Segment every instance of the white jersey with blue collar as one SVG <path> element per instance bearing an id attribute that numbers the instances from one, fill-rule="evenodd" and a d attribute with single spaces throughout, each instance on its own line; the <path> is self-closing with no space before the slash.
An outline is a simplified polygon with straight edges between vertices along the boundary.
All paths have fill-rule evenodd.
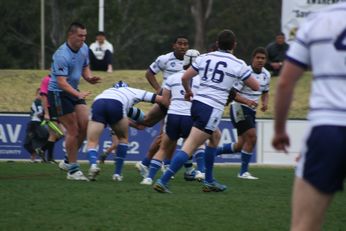
<path id="1" fill-rule="evenodd" d="M 183 70 L 183 60 L 177 59 L 173 52 L 171 52 L 164 55 L 159 56 L 149 67 L 152 73 L 157 74 L 161 71 L 162 71 L 163 75 L 162 87 L 164 86 L 165 82 L 168 78 L 169 76 L 182 70 Z"/>
<path id="2" fill-rule="evenodd" d="M 102 93 L 95 97 L 95 101 L 99 99 L 113 99 L 118 101 L 122 103 L 126 112 L 128 112 L 131 107 L 135 104 L 142 101 L 146 102 L 150 102 L 154 103 L 155 102 L 156 94 L 149 92 L 145 91 L 145 90 L 128 87 L 124 87 L 118 88 L 113 87 L 105 90 Z"/>
<path id="3" fill-rule="evenodd" d="M 186 101 L 184 97 L 185 93 L 185 90 L 182 84 L 182 80 L 181 79 L 183 75 L 185 72 L 185 70 L 179 72 L 172 75 L 166 80 L 164 88 L 170 91 L 171 93 L 171 101 L 167 113 L 169 114 L 184 115 L 189 116 L 191 115 L 190 111 L 192 103 L 190 101 Z M 191 85 L 191 89 L 194 95 L 195 94 L 199 88 L 199 76 L 197 76 L 192 79 Z"/>
<path id="4" fill-rule="evenodd" d="M 194 100 L 197 100 L 206 104 L 212 107 L 223 111 L 226 103 L 230 90 L 236 81 L 240 80 L 244 81 L 251 76 L 251 70 L 244 61 L 237 58 L 232 54 L 228 52 L 219 51 L 215 51 L 198 56 L 192 66 L 199 74 L 200 80 L 200 87 L 198 91 L 194 96 Z"/>
<path id="5" fill-rule="evenodd" d="M 238 90 L 238 94 L 241 96 L 256 102 L 258 103 L 260 98 L 263 93 L 269 92 L 270 86 L 270 80 L 271 76 L 268 70 L 266 70 L 263 66 L 260 73 L 256 73 L 251 66 L 250 64 L 249 67 L 252 71 L 252 76 L 259 82 L 260 86 L 259 90 L 255 91 L 253 90 L 249 87 L 245 85 L 243 81 L 237 81 L 234 85 L 233 87 Z M 234 102 L 235 105 L 238 102 Z M 243 104 L 241 105 L 248 106 L 244 104 Z"/>
<path id="6" fill-rule="evenodd" d="M 304 68 L 311 66 L 313 71 L 313 78 L 310 99 L 310 109 L 308 117 L 312 125 L 333 125 L 346 126 L 346 33 L 346 3 L 339 3 L 326 8 L 319 12 L 310 14 L 298 31 L 296 39 L 291 46 L 287 54 L 287 59 L 292 62 Z"/>

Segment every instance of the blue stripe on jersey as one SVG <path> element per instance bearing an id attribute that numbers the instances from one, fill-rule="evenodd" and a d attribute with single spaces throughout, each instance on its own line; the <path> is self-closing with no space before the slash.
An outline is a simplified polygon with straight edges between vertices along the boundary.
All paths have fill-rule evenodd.
<path id="1" fill-rule="evenodd" d="M 244 73 L 241 77 L 246 77 L 247 78 L 251 75 L 252 71 L 250 70 L 248 70 L 248 71 Z M 242 78 L 242 80 L 243 80 L 243 79 Z"/>
<path id="2" fill-rule="evenodd" d="M 249 75 L 241 79 L 243 81 L 247 80 L 251 75 L 250 73 Z"/>
<path id="3" fill-rule="evenodd" d="M 287 60 L 292 63 L 297 65 L 304 69 L 307 69 L 308 67 L 308 65 L 299 61 L 294 58 L 287 55 L 286 56 L 286 60 Z"/>
<path id="4" fill-rule="evenodd" d="M 175 83 L 175 84 L 170 85 L 166 84 L 171 87 L 177 86 L 181 86 L 183 84 L 179 83 Z"/>
<path id="5" fill-rule="evenodd" d="M 303 40 L 297 37 L 295 41 L 296 42 L 299 44 L 300 44 L 305 47 L 307 48 L 308 46 Z"/>
<path id="6" fill-rule="evenodd" d="M 262 92 L 258 93 L 252 93 L 254 94 L 243 92 L 241 91 L 240 93 L 244 95 L 253 96 L 258 96 L 262 95 Z"/>
<path id="7" fill-rule="evenodd" d="M 320 38 L 322 39 L 318 39 L 312 40 L 308 42 L 308 46 L 314 45 L 316 44 L 331 43 L 333 40 L 333 38 Z"/>
<path id="8" fill-rule="evenodd" d="M 199 69 L 197 68 L 192 64 L 191 67 L 197 72 L 199 72 Z"/>
<path id="9" fill-rule="evenodd" d="M 322 74 L 324 75 L 320 74 L 322 75 L 317 75 L 313 76 L 314 80 L 323 79 L 327 78 L 330 79 L 344 79 L 346 78 L 346 74 Z"/>
<path id="10" fill-rule="evenodd" d="M 218 90 L 228 92 L 230 91 L 227 89 L 222 88 L 212 85 L 211 85 L 204 83 L 200 83 L 200 86 L 204 86 L 212 88 Z"/>
<path id="11" fill-rule="evenodd" d="M 156 74 L 158 73 L 154 72 L 150 67 L 148 69 L 151 73 L 155 75 Z"/>
<path id="12" fill-rule="evenodd" d="M 224 103 L 220 101 L 219 100 L 209 96 L 210 95 L 201 94 L 197 94 L 197 96 L 199 96 L 210 99 L 216 102 L 217 103 L 222 104 L 220 105 L 224 106 Z"/>
<path id="13" fill-rule="evenodd" d="M 236 76 L 230 73 L 226 72 L 226 74 L 225 72 L 226 76 L 233 77 L 231 78 L 236 78 Z"/>
<path id="14" fill-rule="evenodd" d="M 346 112 L 346 108 L 310 108 L 310 111 L 329 111 L 342 112 Z"/>
<path id="15" fill-rule="evenodd" d="M 223 58 L 229 59 L 237 63 L 242 64 L 244 64 L 242 62 L 233 58 L 229 56 L 222 55 L 218 55 L 214 53 L 210 53 L 209 55 Z"/>

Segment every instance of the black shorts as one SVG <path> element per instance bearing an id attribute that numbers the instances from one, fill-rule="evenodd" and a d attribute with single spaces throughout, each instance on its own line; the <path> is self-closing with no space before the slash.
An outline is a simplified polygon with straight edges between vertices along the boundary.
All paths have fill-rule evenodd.
<path id="1" fill-rule="evenodd" d="M 75 106 L 81 104 L 86 104 L 85 100 L 84 99 L 80 99 L 65 92 L 49 91 L 48 94 L 48 100 L 50 107 L 50 113 L 51 118 L 58 117 L 71 113 L 75 111 Z"/>
<path id="2" fill-rule="evenodd" d="M 234 127 L 236 128 L 238 136 L 242 135 L 244 133 L 248 130 L 252 128 L 256 128 L 256 120 L 255 122 L 256 116 L 256 111 L 252 110 L 252 109 L 242 105 L 236 105 L 238 106 L 231 105 L 230 109 L 230 113 L 231 121 Z"/>

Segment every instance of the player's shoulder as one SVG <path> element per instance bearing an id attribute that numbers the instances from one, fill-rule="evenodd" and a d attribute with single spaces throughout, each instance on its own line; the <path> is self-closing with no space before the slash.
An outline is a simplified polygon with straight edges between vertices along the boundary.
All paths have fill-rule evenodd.
<path id="1" fill-rule="evenodd" d="M 270 72 L 264 67 L 262 67 L 262 72 L 266 77 L 270 78 L 271 76 Z"/>
<path id="2" fill-rule="evenodd" d="M 163 62 L 166 62 L 174 58 L 175 58 L 174 53 L 172 52 L 168 52 L 170 53 L 163 54 L 159 56 L 158 57 L 157 59 Z"/>

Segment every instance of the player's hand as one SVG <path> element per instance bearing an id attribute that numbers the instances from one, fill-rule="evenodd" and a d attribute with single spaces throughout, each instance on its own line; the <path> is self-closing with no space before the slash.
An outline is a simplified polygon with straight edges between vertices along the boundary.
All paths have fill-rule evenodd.
<path id="1" fill-rule="evenodd" d="M 282 132 L 284 133 L 275 133 L 272 142 L 272 146 L 277 150 L 282 151 L 286 153 L 288 153 L 287 149 L 290 145 L 290 141 L 288 136 L 286 132 Z"/>
<path id="2" fill-rule="evenodd" d="M 185 93 L 184 97 L 186 101 L 191 101 L 192 96 L 193 98 L 193 93 L 190 91 L 189 91 Z"/>
<path id="3" fill-rule="evenodd" d="M 45 112 L 44 115 L 44 119 L 45 121 L 49 121 L 50 119 L 50 115 L 49 114 Z"/>
<path id="4" fill-rule="evenodd" d="M 88 77 L 87 81 L 92 84 L 100 83 L 101 82 L 101 78 L 96 76 L 93 76 L 89 78 Z"/>
<path id="5" fill-rule="evenodd" d="M 261 109 L 259 109 L 263 112 L 265 112 L 268 108 L 268 106 L 266 105 L 262 105 Z"/>
<path id="6" fill-rule="evenodd" d="M 79 92 L 78 97 L 78 99 L 84 99 L 92 93 L 89 91 L 87 92 Z"/>
<path id="7" fill-rule="evenodd" d="M 247 106 L 253 109 L 256 109 L 258 105 L 259 104 L 255 101 L 251 100 L 247 100 L 246 105 L 247 103 Z"/>

